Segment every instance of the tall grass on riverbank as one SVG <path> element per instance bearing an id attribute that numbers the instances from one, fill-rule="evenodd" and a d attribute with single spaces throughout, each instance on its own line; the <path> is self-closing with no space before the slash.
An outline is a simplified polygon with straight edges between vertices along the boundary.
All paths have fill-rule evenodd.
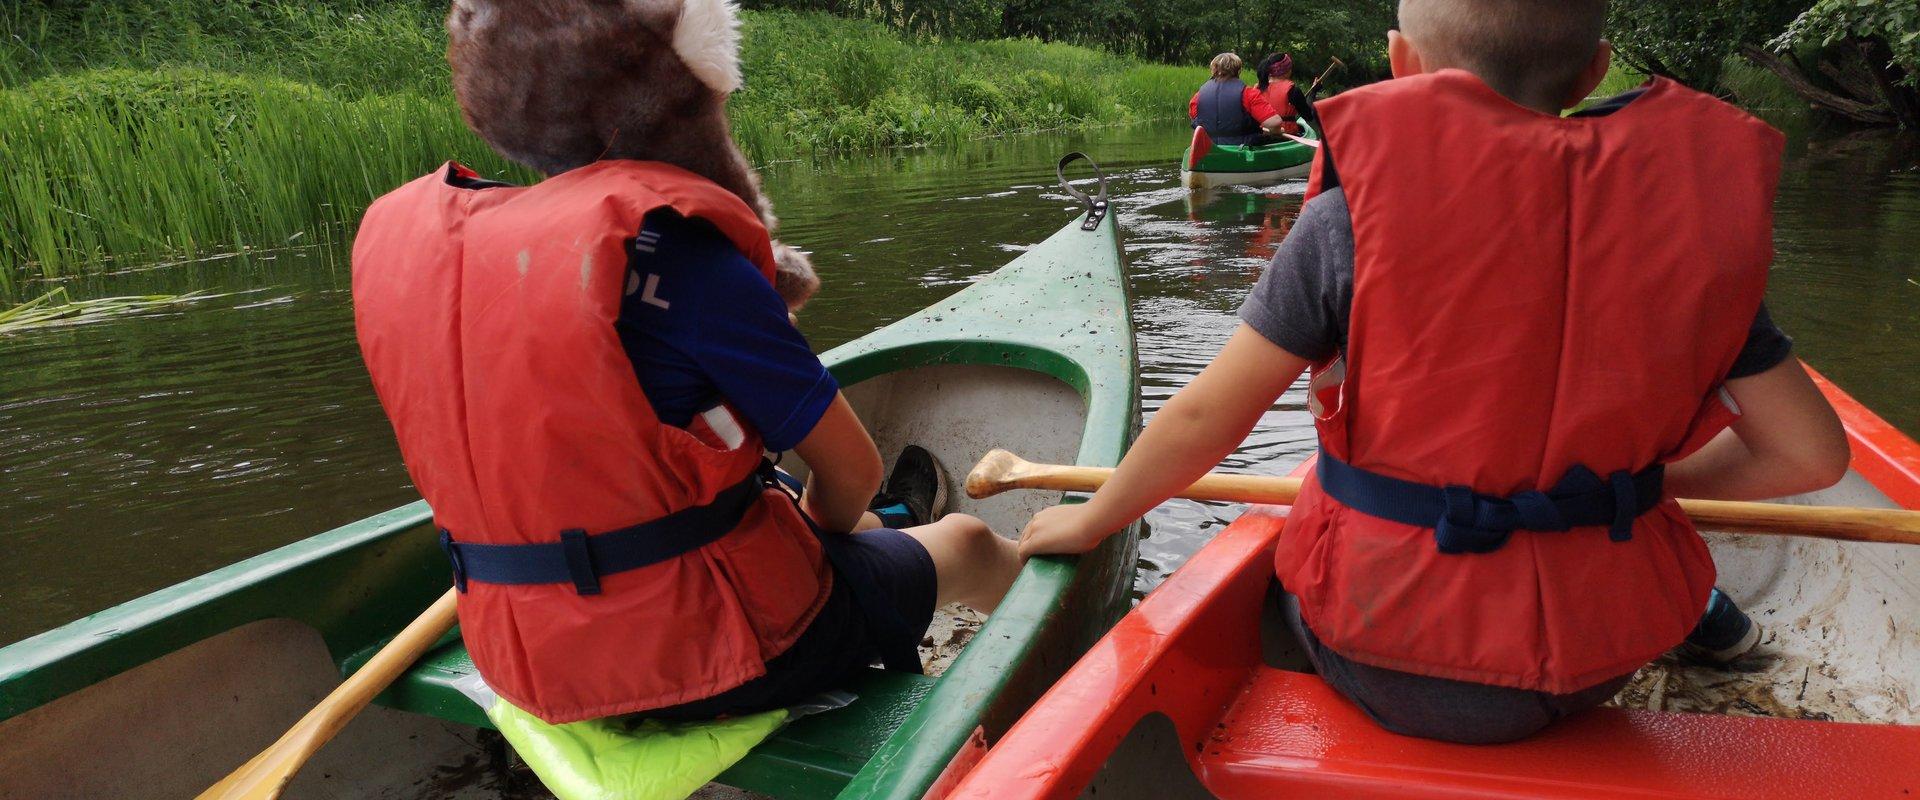
<path id="1" fill-rule="evenodd" d="M 1 36 L 14 42 L 0 48 L 0 209 L 0 304 L 36 292 L 33 283 L 84 272 L 111 260 L 189 256 L 342 237 L 372 198 L 452 157 L 509 181 L 533 178 L 496 158 L 461 122 L 448 88 L 438 16 L 418 4 L 174 2 L 148 0 L 141 15 L 98 2 L 95 16 L 29 4 L 0 12 Z M 805 14 L 748 14 L 743 58 L 748 85 L 729 102 L 737 140 L 758 163 L 842 150 L 943 143 L 1023 131 L 1164 118 L 1180 114 L 1199 71 L 1146 64 L 1083 48 L 1025 40 L 962 42 L 908 40 L 872 23 Z"/>
<path id="2" fill-rule="evenodd" d="M 236 249 L 312 243 L 339 236 L 371 199 L 448 158 L 458 158 L 496 175 L 509 167 L 466 132 L 451 104 L 409 93 L 344 100 L 312 87 L 276 81 L 247 81 L 196 70 L 171 70 L 159 75 L 107 70 L 63 78 L 65 84 L 0 93 L 0 153 L 8 154 L 0 181 L 0 288 L 16 298 L 31 291 L 23 285 L 29 277 L 56 278 L 118 259 L 197 255 Z M 125 92 L 152 82 L 165 90 Z"/>

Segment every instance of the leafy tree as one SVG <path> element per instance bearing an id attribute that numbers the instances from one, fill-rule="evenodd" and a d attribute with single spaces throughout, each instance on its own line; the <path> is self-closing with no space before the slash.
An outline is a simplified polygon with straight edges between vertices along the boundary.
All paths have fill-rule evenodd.
<path id="1" fill-rule="evenodd" d="M 1823 59 L 1822 71 L 1842 93 L 1877 107 L 1905 127 L 1920 127 L 1920 0 L 1820 0 L 1796 17 L 1772 43 L 1772 51 L 1790 53 L 1811 47 Z M 1800 86 L 1794 86 L 1804 97 L 1810 94 Z M 1819 102 L 1828 99 L 1818 95 L 1808 98 Z M 1769 66 L 1780 72 L 1777 58 Z M 1845 66 L 1849 61 L 1858 66 L 1850 70 Z M 1852 114 L 1857 120 L 1871 115 Z"/>
<path id="2" fill-rule="evenodd" d="M 1385 76 L 1385 33 L 1394 20 L 1396 0 L 1355 0 L 1337 3 L 1312 0 L 1080 0 L 1070 3 L 1041 0 L 746 0 L 747 7 L 823 11 L 870 19 L 917 34 L 936 37 L 1026 37 L 1099 46 L 1107 50 L 1161 62 L 1201 65 L 1218 52 L 1235 51 L 1252 63 L 1272 51 L 1292 52 L 1305 71 L 1314 72 L 1337 56 L 1350 68 L 1328 82 L 1348 86 Z"/>
<path id="3" fill-rule="evenodd" d="M 1690 86 L 1710 91 L 1718 88 L 1721 68 L 1727 58 L 1740 52 L 1742 47 L 1768 41 L 1808 6 L 1810 0 L 1619 0 L 1611 5 L 1608 34 L 1622 61 L 1643 73 L 1668 77 Z"/>

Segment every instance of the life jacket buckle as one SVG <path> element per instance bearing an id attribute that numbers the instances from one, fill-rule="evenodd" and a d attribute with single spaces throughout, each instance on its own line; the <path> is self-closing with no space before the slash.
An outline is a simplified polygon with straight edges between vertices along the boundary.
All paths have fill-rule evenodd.
<path id="1" fill-rule="evenodd" d="M 1516 520 L 1500 518 L 1514 515 L 1498 513 L 1503 510 L 1477 496 L 1470 486 L 1450 485 L 1441 489 L 1446 511 L 1435 524 L 1435 542 L 1440 552 L 1449 554 L 1468 553 L 1485 553 L 1498 550 L 1508 539 Z"/>
<path id="2" fill-rule="evenodd" d="M 461 593 L 466 593 L 468 589 L 466 571 L 459 550 L 455 547 L 449 530 L 442 528 L 439 532 L 439 542 L 440 546 L 447 556 L 451 565 L 453 582 L 456 589 Z"/>
<path id="3" fill-rule="evenodd" d="M 1614 515 L 1609 528 L 1609 539 L 1615 542 L 1631 541 L 1634 522 L 1639 513 L 1640 498 L 1633 474 L 1625 470 L 1612 472 L 1609 477 L 1614 503 Z"/>
<path id="4" fill-rule="evenodd" d="M 594 567 L 587 531 L 583 529 L 569 529 L 561 532 L 560 538 L 568 574 L 579 595 L 585 596 L 601 594 L 601 589 L 598 574 Z"/>

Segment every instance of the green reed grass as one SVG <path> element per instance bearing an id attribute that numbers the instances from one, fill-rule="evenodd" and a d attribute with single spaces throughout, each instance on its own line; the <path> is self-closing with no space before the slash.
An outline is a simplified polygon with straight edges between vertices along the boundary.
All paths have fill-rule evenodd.
<path id="1" fill-rule="evenodd" d="M 17 305 L 0 310 L 0 335 L 47 327 L 85 324 L 115 317 L 224 296 L 203 291 L 188 292 L 183 294 L 161 294 L 113 297 L 77 300 L 71 299 L 63 286 Z"/>
<path id="2" fill-rule="evenodd" d="M 87 13 L 31 3 L 0 12 L 0 87 L 0 250 L 0 302 L 31 294 L 30 282 L 84 273 L 116 260 L 171 258 L 344 239 L 370 200 L 450 158 L 491 176 L 524 182 L 534 177 L 494 156 L 463 124 L 448 89 L 438 12 L 424 4 L 140 1 L 126 4 L 78 3 Z M 810 14 L 748 14 L 745 33 L 746 88 L 729 103 L 737 140 L 757 163 L 836 151 L 941 143 L 1032 130 L 1178 116 L 1200 71 L 1145 64 L 1084 48 L 1026 40 L 967 42 L 906 39 L 876 24 Z"/>
<path id="3" fill-rule="evenodd" d="M 266 81 L 235 90 L 207 91 L 222 81 L 194 71 L 176 71 L 178 101 L 149 103 L 124 99 L 63 105 L 30 87 L 0 94 L 0 150 L 8 167 L 0 175 L 0 289 L 18 295 L 27 276 L 50 278 L 76 273 L 114 258 L 196 255 L 254 245 L 315 242 L 339 237 L 372 199 L 448 158 L 458 158 L 490 174 L 522 178 L 467 131 L 450 103 L 408 94 L 341 99 L 309 87 L 285 88 Z"/>

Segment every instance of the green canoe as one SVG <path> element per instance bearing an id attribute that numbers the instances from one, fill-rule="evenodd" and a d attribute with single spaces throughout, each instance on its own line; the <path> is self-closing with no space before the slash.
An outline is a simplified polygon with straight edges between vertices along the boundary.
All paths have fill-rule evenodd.
<path id="1" fill-rule="evenodd" d="M 448 586 L 448 572 L 425 503 L 414 503 L 271 551 L 0 649 L 0 797 L 192 797 L 267 745 Z M 1121 252 L 1103 195 L 1090 210 L 998 271 L 930 308 L 823 355 L 886 454 L 911 441 L 931 449 L 957 477 L 994 446 L 1012 445 L 1039 461 L 1115 465 L 1139 428 L 1136 360 Z M 939 678 L 873 671 L 848 688 L 860 697 L 850 707 L 798 720 L 721 777 L 723 783 L 783 798 L 923 798 L 949 763 L 978 756 L 977 729 L 992 741 L 1127 609 L 1138 538 L 1131 530 L 1079 559 L 1039 559 L 1030 563 L 996 612 Z M 479 709 L 451 684 L 472 669 L 458 638 L 449 638 L 349 726 L 294 780 L 288 797 L 529 797 L 504 768 L 511 758 Z M 976 502 L 954 490 L 956 509 L 983 517 L 1002 535 L 1014 535 L 1033 513 L 1063 497 L 1022 491 Z"/>
<path id="2" fill-rule="evenodd" d="M 1278 181 L 1307 177 L 1317 147 L 1292 139 L 1273 144 L 1256 147 L 1214 144 L 1202 128 L 1196 127 L 1190 145 L 1181 162 L 1181 184 L 1190 189 L 1204 189 L 1230 185 L 1271 183 Z M 1317 141 L 1319 135 L 1313 128 L 1303 125 L 1302 140 Z"/>

